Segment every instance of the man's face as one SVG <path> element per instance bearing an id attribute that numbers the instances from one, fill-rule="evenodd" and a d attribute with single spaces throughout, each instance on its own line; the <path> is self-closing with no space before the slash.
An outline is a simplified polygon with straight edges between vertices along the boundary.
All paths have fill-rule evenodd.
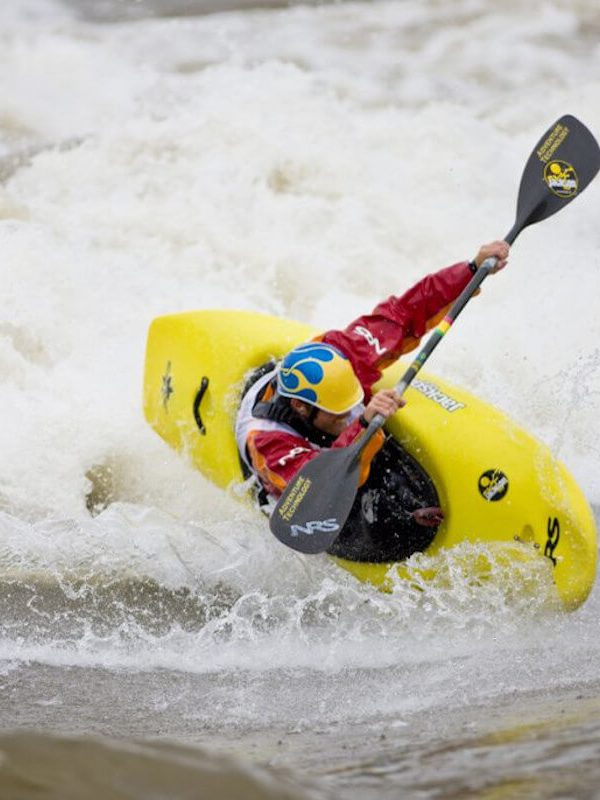
<path id="1" fill-rule="evenodd" d="M 319 409 L 312 422 L 313 426 L 323 432 L 338 437 L 347 426 L 349 421 L 350 411 L 343 414 L 335 414 Z"/>
<path id="2" fill-rule="evenodd" d="M 348 425 L 351 413 L 350 411 L 340 414 L 336 414 L 319 409 L 312 418 L 311 423 L 314 427 L 323 432 L 338 437 Z M 291 400 L 291 406 L 297 414 L 307 420 L 311 417 L 314 407 L 306 403 L 295 398 Z"/>

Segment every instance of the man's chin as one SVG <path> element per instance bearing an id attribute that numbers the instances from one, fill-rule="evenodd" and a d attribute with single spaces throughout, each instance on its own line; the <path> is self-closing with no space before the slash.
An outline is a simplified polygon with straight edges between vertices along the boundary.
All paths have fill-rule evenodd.
<path id="1" fill-rule="evenodd" d="M 332 427 L 335 429 L 330 432 L 337 436 L 338 436 L 347 428 L 348 424 L 348 420 L 343 420 L 338 423 L 337 422 L 335 426 Z"/>

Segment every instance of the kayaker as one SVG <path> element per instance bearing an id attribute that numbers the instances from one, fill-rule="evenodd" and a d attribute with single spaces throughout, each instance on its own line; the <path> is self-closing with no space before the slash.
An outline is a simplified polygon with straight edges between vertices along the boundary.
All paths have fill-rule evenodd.
<path id="1" fill-rule="evenodd" d="M 388 419 L 406 402 L 390 388 L 371 393 L 373 385 L 381 378 L 381 371 L 418 345 L 422 336 L 437 324 L 486 258 L 498 258 L 494 273 L 506 267 L 510 245 L 500 240 L 482 246 L 473 260 L 458 263 L 425 277 L 401 296 L 392 296 L 377 306 L 371 314 L 359 317 L 343 330 L 331 330 L 289 352 L 279 363 L 272 362 L 255 371 L 246 387 L 236 421 L 236 437 L 243 465 L 256 484 L 259 504 L 269 514 L 289 480 L 323 448 L 348 446 L 377 413 Z M 362 452 L 360 487 L 351 515 L 329 553 L 356 561 L 382 562 L 401 559 L 428 546 L 444 516 L 434 486 L 416 462 L 391 438 L 380 430 Z"/>

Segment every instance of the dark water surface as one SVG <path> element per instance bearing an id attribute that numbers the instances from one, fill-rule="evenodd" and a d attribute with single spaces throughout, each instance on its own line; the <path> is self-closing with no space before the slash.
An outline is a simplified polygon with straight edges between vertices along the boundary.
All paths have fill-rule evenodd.
<path id="1" fill-rule="evenodd" d="M 449 709 L 439 707 L 418 714 L 361 719 L 354 725 L 299 720 L 288 725 L 216 724 L 208 707 L 222 691 L 240 696 L 240 702 L 252 702 L 251 685 L 256 682 L 276 693 L 283 680 L 295 681 L 295 674 L 235 672 L 196 676 L 172 671 L 140 673 L 30 664 L 17 666 L 2 679 L 2 726 L 5 732 L 0 739 L 0 797 L 8 799 L 61 798 L 212 798 L 216 800 L 318 797 L 375 800 L 399 797 L 432 798 L 597 798 L 600 784 L 600 682 L 564 688 L 550 686 L 531 692 L 507 694 L 499 702 Z M 329 676 L 303 673 L 302 680 L 312 680 L 315 700 L 328 691 Z M 350 699 L 355 676 L 350 670 L 333 678 L 346 683 Z"/>

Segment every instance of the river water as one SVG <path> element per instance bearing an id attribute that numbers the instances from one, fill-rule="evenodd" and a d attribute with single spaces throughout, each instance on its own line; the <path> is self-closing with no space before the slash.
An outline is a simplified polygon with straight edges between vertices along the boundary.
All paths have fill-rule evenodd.
<path id="1" fill-rule="evenodd" d="M 515 578 L 499 565 L 488 585 L 473 586 L 460 558 L 449 558 L 444 581 L 418 592 L 407 584 L 386 597 L 356 582 L 324 557 L 303 557 L 280 546 L 253 512 L 208 483 L 146 426 L 140 405 L 146 327 L 155 315 L 197 308 L 245 308 L 293 317 L 323 328 L 342 324 L 427 272 L 474 254 L 479 244 L 504 235 L 511 227 L 520 172 L 539 135 L 561 114 L 573 113 L 600 135 L 600 14 L 596 0 L 549 0 L 540 8 L 513 0 L 405 0 L 248 8 L 249 4 L 162 2 L 23 0 L 0 7 L 0 230 L 2 293 L 0 324 L 0 692 L 0 798 L 149 798 L 592 798 L 600 795 L 599 593 L 596 589 L 582 608 L 568 616 L 556 608 L 547 564 Z M 434 356 L 431 370 L 480 394 L 548 444 L 573 472 L 593 506 L 600 505 L 599 437 L 600 399 L 600 322 L 594 307 L 600 286 L 600 184 L 592 184 L 584 196 L 551 220 L 527 230 L 515 245 L 508 270 L 490 280 Z"/>

